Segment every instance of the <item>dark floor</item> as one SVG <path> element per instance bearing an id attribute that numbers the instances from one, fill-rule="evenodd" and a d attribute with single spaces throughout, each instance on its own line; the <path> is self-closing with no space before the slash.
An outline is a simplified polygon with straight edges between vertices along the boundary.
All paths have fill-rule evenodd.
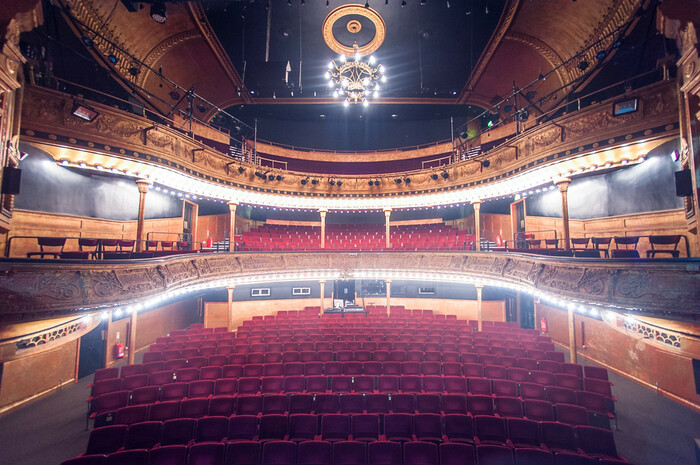
<path id="1" fill-rule="evenodd" d="M 637 384 L 611 373 L 610 378 L 614 383 L 613 392 L 618 399 L 617 408 L 619 430 L 615 434 L 618 452 L 634 464 L 641 465 L 671 464 L 676 465 L 698 465 L 695 459 L 694 438 L 700 438 L 700 415 Z M 93 377 L 89 376 L 74 384 L 17 410 L 0 417 L 0 465 L 58 465 L 65 459 L 79 455 L 85 450 L 89 434 L 85 429 L 85 399 L 89 393 L 88 385 Z M 578 363 L 587 364 L 582 359 Z"/>

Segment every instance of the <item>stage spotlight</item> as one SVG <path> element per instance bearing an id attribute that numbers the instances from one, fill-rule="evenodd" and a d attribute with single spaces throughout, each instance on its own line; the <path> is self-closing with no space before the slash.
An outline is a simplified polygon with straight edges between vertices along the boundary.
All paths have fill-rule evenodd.
<path id="1" fill-rule="evenodd" d="M 312 179 L 311 182 L 312 185 L 317 185 L 319 182 L 319 180 L 317 179 Z"/>
<path id="2" fill-rule="evenodd" d="M 401 178 L 397 178 L 394 180 L 396 184 L 401 184 L 403 182 Z"/>
<path id="3" fill-rule="evenodd" d="M 308 181 L 309 182 L 308 178 L 304 178 L 306 179 L 303 179 L 300 181 L 302 185 L 307 185 Z"/>
<path id="4" fill-rule="evenodd" d="M 479 160 L 480 165 L 480 171 L 483 172 L 483 168 L 488 168 L 490 165 L 490 160 L 482 160 L 484 161 Z"/>
<path id="5" fill-rule="evenodd" d="M 238 172 L 241 174 L 245 172 L 245 168 L 244 168 L 241 166 L 238 167 Z"/>
<path id="6" fill-rule="evenodd" d="M 450 174 L 445 171 L 444 170 L 441 174 L 442 178 L 444 179 L 448 179 Z"/>
<path id="7" fill-rule="evenodd" d="M 118 60 L 116 56 L 113 54 L 109 54 L 107 57 L 108 61 L 112 64 L 116 64 Z"/>
<path id="8" fill-rule="evenodd" d="M 589 65 L 588 61 L 584 60 L 580 61 L 577 66 L 579 70 L 584 71 L 589 67 Z"/>
<path id="9" fill-rule="evenodd" d="M 404 178 L 404 183 L 406 184 L 410 184 L 411 180 L 409 177 L 405 177 L 407 178 Z"/>
<path id="10" fill-rule="evenodd" d="M 374 181 L 373 180 L 369 180 L 368 183 L 369 186 L 373 186 L 374 185 Z"/>
<path id="11" fill-rule="evenodd" d="M 269 174 L 268 177 L 269 180 L 273 180 L 275 179 L 275 175 L 271 174 Z"/>
<path id="12" fill-rule="evenodd" d="M 151 5 L 150 11 L 150 15 L 153 20 L 158 23 L 161 24 L 165 23 L 167 19 L 167 14 L 166 7 L 164 2 L 156 2 Z"/>
<path id="13" fill-rule="evenodd" d="M 597 60 L 601 61 L 605 59 L 607 55 L 607 52 L 603 50 L 604 51 L 599 51 L 596 56 Z"/>
<path id="14" fill-rule="evenodd" d="M 329 182 L 330 185 L 333 186 L 334 186 L 336 182 L 335 181 L 334 179 L 330 179 Z"/>
<path id="15" fill-rule="evenodd" d="M 339 187 L 341 187 L 343 183 L 343 182 L 339 180 L 340 181 L 337 181 L 338 188 Z"/>
<path id="16" fill-rule="evenodd" d="M 437 180 L 439 177 L 439 175 L 437 173 L 433 173 L 432 175 L 431 173 L 431 177 L 433 180 Z"/>

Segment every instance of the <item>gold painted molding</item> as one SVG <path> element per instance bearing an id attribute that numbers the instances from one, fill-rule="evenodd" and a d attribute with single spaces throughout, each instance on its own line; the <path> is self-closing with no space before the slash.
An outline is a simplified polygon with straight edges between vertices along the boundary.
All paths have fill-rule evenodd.
<path id="1" fill-rule="evenodd" d="M 369 43 L 358 47 L 357 53 L 363 56 L 368 55 L 377 50 L 383 44 L 386 34 L 386 25 L 380 14 L 375 10 L 371 8 L 366 8 L 358 4 L 346 4 L 338 7 L 331 11 L 324 20 L 322 26 L 322 33 L 325 42 L 331 50 L 341 55 L 349 56 L 353 56 L 355 53 L 353 46 L 348 46 L 340 43 L 333 34 L 333 27 L 336 22 L 342 18 L 349 15 L 357 15 L 368 19 L 374 24 L 376 31 L 374 36 Z"/>
<path id="2" fill-rule="evenodd" d="M 204 146 L 186 135 L 167 126 L 158 125 L 147 119 L 94 102 L 89 103 L 100 115 L 91 122 L 80 120 L 71 114 L 73 96 L 34 86 L 26 86 L 21 140 L 42 146 L 58 160 L 65 158 L 75 161 L 93 162 L 108 168 L 119 166 L 144 173 L 156 166 L 177 171 L 187 176 L 244 190 L 295 198 L 320 197 L 327 200 L 370 197 L 378 199 L 400 196 L 417 196 L 438 192 L 458 192 L 550 166 L 555 166 L 557 171 L 573 173 L 590 165 L 623 160 L 632 152 L 636 157 L 678 134 L 678 103 L 674 82 L 664 81 L 628 94 L 640 99 L 640 109 L 636 112 L 617 117 L 612 116 L 613 99 L 586 108 L 582 110 L 530 128 L 487 154 L 443 167 L 405 172 L 376 175 L 349 176 L 314 174 L 290 171 L 278 171 L 285 177 L 281 182 L 268 183 L 255 176 L 256 165 L 231 160 L 227 155 Z M 323 183 L 302 185 L 300 181 L 308 176 L 316 178 L 332 177 L 343 181 L 342 189 Z M 408 186 L 392 182 L 396 176 L 410 176 L 413 182 Z M 367 179 L 379 179 L 382 184 L 381 190 L 368 187 Z M 430 176 L 444 170 L 449 174 L 449 178 L 434 180 Z M 482 170 L 480 160 L 490 160 L 490 166 Z M 357 158 L 364 157 L 367 153 L 357 152 Z M 238 164 L 245 169 L 241 174 L 237 168 Z"/>
<path id="3" fill-rule="evenodd" d="M 5 302 L 0 311 L 0 323 L 12 323 L 101 310 L 117 306 L 136 304 L 180 290 L 194 291 L 213 287 L 306 279 L 372 278 L 447 281 L 511 287 L 556 298 L 579 301 L 587 305 L 599 305 L 651 316 L 683 318 L 695 318 L 700 310 L 700 265 L 694 260 L 575 260 L 509 253 L 450 252 L 396 252 L 227 253 L 186 255 L 153 260 L 69 263 L 65 262 L 36 262 L 21 260 L 0 262 L 0 301 Z"/>

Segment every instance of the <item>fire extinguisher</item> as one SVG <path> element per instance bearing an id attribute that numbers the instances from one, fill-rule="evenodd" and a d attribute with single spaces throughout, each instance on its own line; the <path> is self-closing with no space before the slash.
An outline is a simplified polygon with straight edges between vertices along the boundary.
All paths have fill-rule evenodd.
<path id="1" fill-rule="evenodd" d="M 123 343 L 117 343 L 115 346 L 115 357 L 116 359 L 120 359 L 124 358 L 125 354 L 125 347 Z"/>
<path id="2" fill-rule="evenodd" d="M 540 325 L 542 334 L 543 333 L 547 333 L 548 331 L 548 324 L 546 318 L 541 318 Z"/>
<path id="3" fill-rule="evenodd" d="M 207 230 L 207 235 L 206 246 L 207 248 L 211 248 L 213 243 L 213 241 L 210 235 L 209 234 L 209 230 Z"/>

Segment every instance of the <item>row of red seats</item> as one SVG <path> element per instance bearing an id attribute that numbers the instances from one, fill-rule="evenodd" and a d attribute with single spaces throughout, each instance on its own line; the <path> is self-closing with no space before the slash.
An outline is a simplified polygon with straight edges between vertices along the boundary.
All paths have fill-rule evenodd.
<path id="1" fill-rule="evenodd" d="M 517 358 L 528 358 L 536 360 L 550 360 L 563 362 L 563 354 L 553 350 L 552 343 L 537 343 L 535 348 L 488 346 L 465 346 L 447 345 L 432 347 L 427 350 L 328 350 L 324 349 L 299 351 L 293 350 L 286 351 L 252 352 L 250 346 L 242 345 L 224 345 L 197 347 L 181 347 L 177 342 L 166 345 L 155 344 L 151 351 L 144 354 L 144 362 L 161 361 L 170 361 L 184 358 L 199 366 L 205 365 L 205 358 L 217 355 L 222 357 L 215 357 L 219 365 L 230 364 L 278 363 L 322 361 L 326 362 L 333 361 L 344 362 L 355 361 L 364 362 L 375 361 L 379 362 L 394 361 L 398 362 L 411 361 L 416 362 L 433 361 L 493 364 L 515 367 Z M 220 363 L 225 355 L 228 363 Z"/>
<path id="2" fill-rule="evenodd" d="M 433 414 L 390 414 L 382 417 L 374 414 L 356 415 L 328 414 L 318 419 L 312 415 L 267 415 L 259 418 L 248 416 L 210 416 L 197 419 L 183 418 L 157 422 L 141 422 L 129 426 L 115 425 L 95 429 L 91 433 L 85 455 L 113 453 L 122 450 L 154 450 L 163 446 L 217 443 L 221 445 L 244 441 L 271 442 L 282 441 L 300 448 L 306 445 L 323 446 L 314 460 L 303 460 L 303 463 L 318 464 L 330 463 L 331 443 L 355 441 L 369 444 L 384 443 L 404 444 L 404 448 L 411 444 L 428 444 L 427 451 L 434 451 L 434 461 L 423 461 L 430 455 L 419 449 L 414 450 L 409 463 L 425 464 L 438 463 L 437 444 L 464 444 L 472 446 L 495 445 L 511 453 L 525 448 L 550 453 L 569 453 L 591 458 L 624 461 L 617 453 L 612 433 L 607 430 L 583 425 L 575 426 L 549 421 L 538 422 L 481 415 L 472 418 L 466 415 L 452 415 L 443 417 Z M 267 463 L 285 463 L 280 457 Z M 299 463 L 295 454 L 289 463 Z"/>
<path id="3" fill-rule="evenodd" d="M 492 394 L 492 387 L 475 384 L 474 391 L 481 389 L 483 393 L 403 393 L 399 392 L 345 393 L 326 392 L 285 394 L 279 393 L 236 394 L 236 380 L 222 379 L 215 382 L 208 380 L 143 387 L 130 391 L 118 391 L 100 396 L 94 404 L 94 415 L 98 424 L 113 422 L 127 424 L 139 421 L 186 417 L 197 418 L 206 415 L 241 415 L 288 414 L 373 413 L 381 414 L 398 413 L 419 413 L 489 415 L 524 418 L 540 421 L 556 421 L 585 425 L 592 424 L 609 428 L 609 421 L 614 415 L 614 406 L 609 398 L 594 392 L 525 383 L 518 384 L 510 381 L 494 380 L 493 390 L 504 394 Z M 566 406 L 558 414 L 556 406 Z"/>

